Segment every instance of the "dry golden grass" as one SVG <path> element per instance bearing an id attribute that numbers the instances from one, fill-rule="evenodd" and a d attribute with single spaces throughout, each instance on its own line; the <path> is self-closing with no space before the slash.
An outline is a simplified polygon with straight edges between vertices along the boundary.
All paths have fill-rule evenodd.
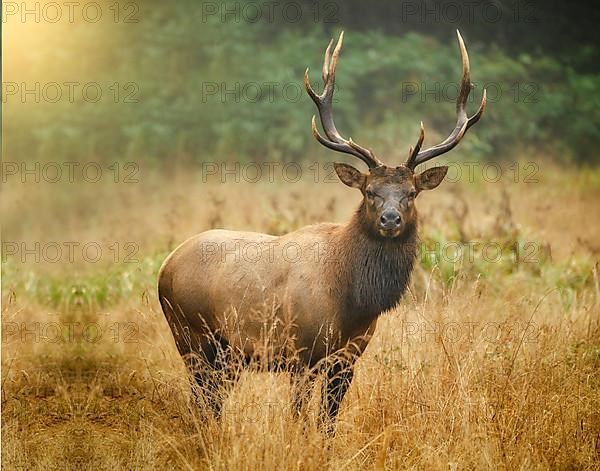
<path id="1" fill-rule="evenodd" d="M 401 469 L 600 469 L 600 297 L 597 238 L 600 228 L 597 180 L 571 170 L 571 186 L 564 185 L 564 173 L 549 168 L 537 184 L 445 183 L 440 190 L 421 197 L 422 233 L 428 237 L 503 240 L 509 235 L 536 241 L 537 259 L 529 265 L 494 263 L 454 267 L 449 278 L 443 266 L 419 265 L 410 290 L 397 310 L 383 315 L 371 345 L 358 363 L 356 377 L 343 404 L 335 437 L 328 438 L 316 431 L 314 405 L 307 422 L 295 420 L 289 410 L 289 385 L 285 374 L 247 372 L 228 396 L 220 422 L 190 403 L 188 379 L 155 296 L 156 271 L 165 254 L 188 235 L 216 226 L 281 233 L 319 220 L 346 220 L 359 197 L 339 183 L 204 184 L 196 174 L 174 169 L 166 181 L 159 172 L 141 175 L 139 184 L 76 184 L 16 186 L 2 201 L 7 241 L 95 241 L 106 247 L 116 242 L 138 244 L 137 263 L 116 263 L 106 256 L 99 262 L 22 263 L 14 257 L 5 260 L 3 281 L 2 412 L 2 461 L 5 469 Z M 24 215 L 13 204 L 25 200 L 37 213 Z"/>

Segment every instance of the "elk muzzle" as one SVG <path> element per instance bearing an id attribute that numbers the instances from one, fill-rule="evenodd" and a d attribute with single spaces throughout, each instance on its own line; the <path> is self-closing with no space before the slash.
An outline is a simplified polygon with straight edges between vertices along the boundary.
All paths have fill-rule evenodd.
<path id="1" fill-rule="evenodd" d="M 399 235 L 401 231 L 403 223 L 402 214 L 395 208 L 386 208 L 382 213 L 379 219 L 379 231 L 382 236 L 387 237 L 395 237 Z"/>

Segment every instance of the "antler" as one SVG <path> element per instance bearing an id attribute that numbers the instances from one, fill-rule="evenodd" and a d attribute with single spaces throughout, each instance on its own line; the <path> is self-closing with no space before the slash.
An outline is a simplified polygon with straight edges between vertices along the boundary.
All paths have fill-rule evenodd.
<path id="1" fill-rule="evenodd" d="M 417 143 L 414 148 L 411 147 L 405 166 L 413 170 L 416 166 L 451 150 L 458 144 L 469 128 L 478 122 L 485 108 L 487 99 L 485 88 L 483 91 L 483 97 L 479 109 L 472 117 L 468 118 L 465 109 L 466 102 L 473 86 L 470 79 L 470 68 L 468 54 L 463 39 L 458 30 L 457 31 L 458 40 L 461 53 L 463 69 L 459 93 L 456 106 L 457 116 L 457 122 L 456 126 L 450 135 L 441 143 L 422 151 L 420 149 L 424 139 L 424 127 L 421 121 L 419 137 Z"/>
<path id="2" fill-rule="evenodd" d="M 322 126 L 327 138 L 320 135 L 317 129 L 315 115 L 312 119 L 312 132 L 317 141 L 327 147 L 336 151 L 353 155 L 357 157 L 367 164 L 370 169 L 383 165 L 381 161 L 377 159 L 371 150 L 364 148 L 356 143 L 350 138 L 347 140 L 340 135 L 334 123 L 332 105 L 332 100 L 334 91 L 335 75 L 335 71 L 342 46 L 344 33 L 342 32 L 334 50 L 332 52 L 333 39 L 330 41 L 325 53 L 322 76 L 324 84 L 323 94 L 317 95 L 311 86 L 307 68 L 305 73 L 304 80 L 305 87 L 307 92 L 316 105 L 318 110 Z"/>

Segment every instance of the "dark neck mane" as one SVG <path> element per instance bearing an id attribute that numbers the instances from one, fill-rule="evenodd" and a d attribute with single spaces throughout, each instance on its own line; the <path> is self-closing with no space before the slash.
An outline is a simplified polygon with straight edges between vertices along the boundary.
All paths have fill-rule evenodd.
<path id="1" fill-rule="evenodd" d="M 370 322 L 381 313 L 396 306 L 407 288 L 413 267 L 417 249 L 417 227 L 415 223 L 406 228 L 403 234 L 396 238 L 390 239 L 382 237 L 372 231 L 366 219 L 365 208 L 361 205 L 349 223 L 340 227 L 336 243 L 337 261 L 334 265 L 337 272 L 332 274 L 335 278 L 338 285 L 338 292 L 343 298 L 341 315 L 354 318 L 357 323 Z"/>

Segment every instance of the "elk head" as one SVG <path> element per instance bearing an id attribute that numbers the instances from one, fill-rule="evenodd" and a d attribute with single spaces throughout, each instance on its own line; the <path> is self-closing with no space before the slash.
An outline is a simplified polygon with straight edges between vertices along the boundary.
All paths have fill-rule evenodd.
<path id="1" fill-rule="evenodd" d="M 466 116 L 465 106 L 470 92 L 473 87 L 470 78 L 470 69 L 467 51 L 460 33 L 457 31 L 458 39 L 462 60 L 463 72 L 456 105 L 457 121 L 455 128 L 445 140 L 438 144 L 425 150 L 420 150 L 424 140 L 424 129 L 422 121 L 416 146 L 410 148 L 408 159 L 403 165 L 392 167 L 386 165 L 376 157 L 372 151 L 340 135 L 334 123 L 332 105 L 335 80 L 335 72 L 343 41 L 343 31 L 334 50 L 332 38 L 326 50 L 322 73 L 324 89 L 320 96 L 315 92 L 310 83 L 307 69 L 305 73 L 304 81 L 307 92 L 317 107 L 323 129 L 326 137 L 322 136 L 317 129 L 315 115 L 312 119 L 312 132 L 317 141 L 326 147 L 336 151 L 353 155 L 363 161 L 369 167 L 369 173 L 365 174 L 348 164 L 335 163 L 334 168 L 341 181 L 349 187 L 357 188 L 362 192 L 366 218 L 372 232 L 382 237 L 391 238 L 400 236 L 408 226 L 414 226 L 416 219 L 415 198 L 421 191 L 436 188 L 447 174 L 448 166 L 433 167 L 418 174 L 414 173 L 417 166 L 452 149 L 458 144 L 469 128 L 479 120 L 486 106 L 486 90 L 483 91 L 483 97 L 478 111 L 471 117 Z"/>

